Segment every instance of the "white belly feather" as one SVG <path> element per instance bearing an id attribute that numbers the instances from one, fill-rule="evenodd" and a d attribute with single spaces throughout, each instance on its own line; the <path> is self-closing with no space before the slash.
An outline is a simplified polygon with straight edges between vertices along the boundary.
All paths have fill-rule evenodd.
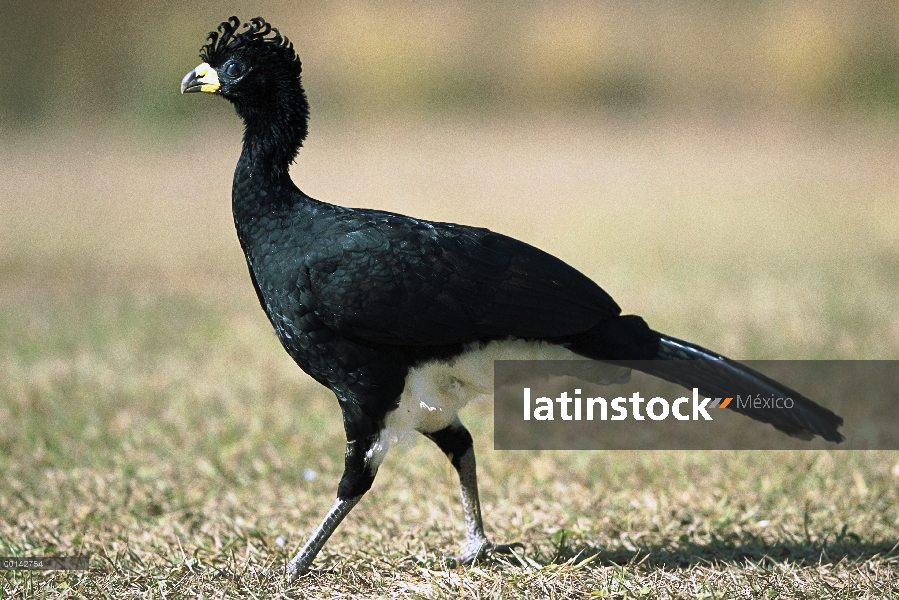
<path id="1" fill-rule="evenodd" d="M 461 354 L 449 361 L 433 361 L 411 369 L 407 375 L 398 408 L 387 414 L 379 438 L 367 455 L 368 464 L 374 468 L 380 464 L 390 447 L 404 441 L 412 432 L 432 433 L 445 428 L 457 420 L 457 413 L 467 404 L 492 396 L 494 389 L 494 360 L 587 360 L 564 347 L 542 341 L 504 340 L 492 342 L 483 347 L 474 343 Z M 595 363 L 586 379 L 600 383 L 626 381 L 629 374 L 628 369 Z"/>

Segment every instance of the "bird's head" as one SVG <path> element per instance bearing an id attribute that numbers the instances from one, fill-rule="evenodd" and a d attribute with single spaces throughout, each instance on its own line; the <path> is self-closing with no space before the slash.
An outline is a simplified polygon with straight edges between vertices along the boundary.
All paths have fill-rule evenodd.
<path id="1" fill-rule="evenodd" d="M 290 162 L 306 134 L 308 104 L 300 81 L 301 63 L 290 42 L 262 18 L 257 17 L 242 25 L 239 18 L 233 16 L 208 34 L 206 44 L 201 48 L 200 57 L 204 62 L 187 74 L 181 82 L 181 93 L 205 92 L 220 95 L 230 101 L 247 126 L 247 132 L 255 132 L 261 135 L 273 134 L 282 142 Z"/>
<path id="2" fill-rule="evenodd" d="M 201 48 L 200 57 L 204 62 L 184 77 L 181 84 L 181 93 L 206 92 L 219 94 L 236 103 L 242 101 L 264 101 L 271 98 L 281 87 L 299 83 L 301 64 L 290 42 L 276 29 L 258 17 L 243 25 L 244 31 L 238 32 L 241 27 L 240 19 L 232 17 L 207 35 L 207 43 Z"/>

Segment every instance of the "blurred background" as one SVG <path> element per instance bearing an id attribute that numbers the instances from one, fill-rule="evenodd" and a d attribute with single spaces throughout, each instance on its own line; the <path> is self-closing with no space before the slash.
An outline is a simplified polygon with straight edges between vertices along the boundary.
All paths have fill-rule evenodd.
<path id="1" fill-rule="evenodd" d="M 74 357 L 101 354 L 114 362 L 127 347 L 151 366 L 165 360 L 171 331 L 189 331 L 184 315 L 205 314 L 217 344 L 242 335 L 295 382 L 305 381 L 279 349 L 255 300 L 230 218 L 230 180 L 240 149 L 241 126 L 227 102 L 208 96 L 178 94 L 181 77 L 195 66 L 207 33 L 230 15 L 263 16 L 290 37 L 304 62 L 304 82 L 312 107 L 310 135 L 291 174 L 302 190 L 319 199 L 483 226 L 525 239 L 572 263 L 606 288 L 626 311 L 641 314 L 655 327 L 743 358 L 892 358 L 899 354 L 899 239 L 897 145 L 899 138 L 899 3 L 873 0 L 768 2 L 400 2 L 346 2 L 2 2 L 6 23 L 0 53 L 0 354 L 17 394 L 50 362 L 70 377 Z"/>
<path id="2" fill-rule="evenodd" d="M 666 113 L 734 116 L 770 112 L 817 117 L 837 113 L 894 113 L 899 107 L 899 5 L 878 0 L 762 2 L 713 2 L 684 0 L 668 2 L 405 2 L 256 2 L 128 3 L 92 0 L 74 5 L 4 2 L 8 23 L 0 56 L 0 115 L 4 132 L 27 131 L 76 119 L 87 124 L 117 119 L 152 128 L 171 128 L 210 113 L 207 106 L 182 100 L 170 92 L 189 57 L 195 57 L 203 34 L 233 12 L 245 19 L 260 14 L 289 34 L 301 54 L 316 112 L 405 114 L 411 112 L 430 114 L 586 113 L 633 118 Z"/>
<path id="3" fill-rule="evenodd" d="M 278 2 L 2 3 L 7 20 L 0 56 L 0 291 L 21 300 L 38 296 L 35 286 L 70 277 L 69 285 L 138 287 L 146 293 L 197 295 L 204 286 L 219 293 L 211 302 L 253 301 L 229 212 L 230 177 L 240 149 L 240 125 L 228 103 L 218 98 L 179 95 L 179 81 L 196 64 L 206 33 L 230 15 L 263 16 L 290 37 L 301 56 L 312 115 L 309 139 L 292 172 L 301 189 L 322 200 L 485 226 L 526 239 L 560 256 L 603 284 L 627 311 L 643 314 L 656 326 L 748 358 L 891 358 L 899 348 L 898 308 L 893 288 L 899 271 L 897 139 L 899 116 L 899 3 L 874 1 L 683 2 Z"/>
<path id="4" fill-rule="evenodd" d="M 179 80 L 196 64 L 206 33 L 230 15 L 263 16 L 289 36 L 301 55 L 312 110 L 311 133 L 292 176 L 313 197 L 345 205 L 377 207 L 434 219 L 472 223 L 516 235 L 559 255 L 599 281 L 628 310 L 748 358 L 892 357 L 899 346 L 893 286 L 899 266 L 896 142 L 899 113 L 899 3 L 874 1 L 682 2 L 369 2 L 3 3 L 8 22 L 0 49 L 0 272 L 0 290 L 27 289 L 36 282 L 12 286 L 10 278 L 40 280 L 77 272 L 97 284 L 141 279 L 145 289 L 196 291 L 205 283 L 253 298 L 229 217 L 230 177 L 239 152 L 240 124 L 225 100 L 178 94 Z"/>

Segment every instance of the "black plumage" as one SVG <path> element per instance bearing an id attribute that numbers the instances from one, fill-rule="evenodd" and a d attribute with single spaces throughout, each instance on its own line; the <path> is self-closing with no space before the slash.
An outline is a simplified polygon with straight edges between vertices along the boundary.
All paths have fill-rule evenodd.
<path id="1" fill-rule="evenodd" d="M 638 316 L 624 316 L 612 298 L 590 279 L 560 260 L 525 243 L 485 229 L 425 221 L 387 212 L 344 208 L 313 200 L 298 189 L 287 173 L 306 135 L 309 108 L 300 80 L 301 65 L 289 41 L 259 17 L 242 26 L 234 16 L 210 34 L 200 56 L 205 61 L 182 80 L 182 92 L 212 92 L 231 100 L 245 127 L 242 152 L 234 175 L 232 195 L 235 225 L 257 295 L 284 348 L 303 370 L 335 393 L 341 407 L 347 438 L 345 470 L 334 507 L 287 569 L 291 576 L 304 572 L 335 527 L 370 487 L 389 442 L 384 433 L 396 417 L 404 394 L 413 394 L 411 377 L 429 364 L 448 364 L 495 341 L 525 340 L 603 361 L 655 360 L 648 372 L 709 394 L 734 387 L 795 398 L 797 410 L 746 410 L 747 415 L 795 436 L 817 435 L 840 442 L 840 418 L 797 393 L 737 363 L 702 348 L 653 331 Z M 459 406 L 446 404 L 446 416 L 423 415 L 409 425 L 432 439 L 446 452 L 459 472 L 468 531 L 466 550 L 456 559 L 468 563 L 482 552 L 510 550 L 487 542 L 482 529 L 471 437 L 455 414 Z M 671 367 L 671 360 L 705 359 L 692 376 Z"/>

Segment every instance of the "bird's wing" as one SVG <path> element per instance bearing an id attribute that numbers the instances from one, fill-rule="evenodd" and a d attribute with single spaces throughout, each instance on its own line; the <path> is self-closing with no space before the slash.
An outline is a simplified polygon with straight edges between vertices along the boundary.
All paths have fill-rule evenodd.
<path id="1" fill-rule="evenodd" d="M 339 229 L 343 231 L 318 239 L 307 251 L 305 257 L 317 315 L 328 327 L 348 338 L 393 345 L 441 345 L 467 342 L 490 337 L 554 338 L 586 331 L 602 319 L 618 315 L 621 310 L 609 295 L 587 277 L 560 260 L 523 242 L 487 230 L 450 224 L 419 221 L 387 213 L 379 213 L 360 222 L 358 216 Z"/>

